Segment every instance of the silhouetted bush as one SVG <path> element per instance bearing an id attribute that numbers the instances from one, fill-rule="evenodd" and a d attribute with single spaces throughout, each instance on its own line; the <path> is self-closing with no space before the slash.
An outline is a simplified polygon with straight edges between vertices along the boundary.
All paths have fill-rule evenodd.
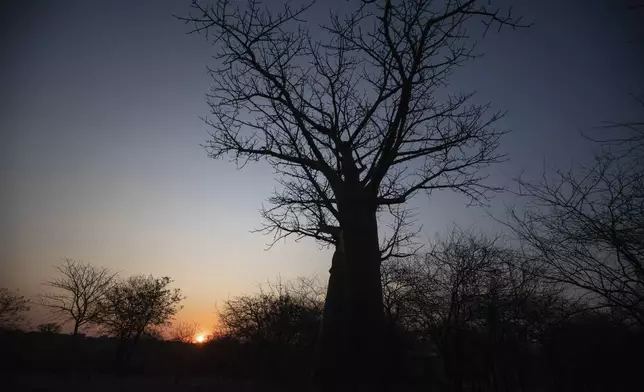
<path id="1" fill-rule="evenodd" d="M 225 301 L 219 315 L 222 328 L 222 335 L 209 344 L 211 349 L 217 348 L 227 352 L 225 363 L 218 364 L 219 368 L 230 375 L 259 378 L 274 381 L 303 381 L 308 377 L 313 359 L 316 339 L 320 326 L 323 303 L 322 290 L 317 279 L 301 279 L 295 282 L 269 284 L 257 294 L 237 297 Z"/>
<path id="2" fill-rule="evenodd" d="M 61 332 L 62 327 L 60 324 L 54 323 L 46 323 L 38 325 L 38 331 L 42 333 L 54 333 L 56 334 Z"/>
<path id="3" fill-rule="evenodd" d="M 392 352 L 395 369 L 405 380 L 415 376 L 417 383 L 437 383 L 450 390 L 463 391 L 529 390 L 539 388 L 543 383 L 545 369 L 535 373 L 535 368 L 542 362 L 543 348 L 540 343 L 548 329 L 566 319 L 575 308 L 563 297 L 561 287 L 542 280 L 538 270 L 518 252 L 499 245 L 499 241 L 456 229 L 448 237 L 433 244 L 426 254 L 385 263 L 382 270 L 385 313 L 398 342 L 404 335 L 403 351 Z M 416 375 L 411 371 L 420 366 L 426 370 Z"/>
<path id="4" fill-rule="evenodd" d="M 198 326 L 195 322 L 191 323 L 182 322 L 172 325 L 170 332 L 170 340 L 178 342 L 186 343 L 190 343 L 194 342 L 196 336 L 198 331 Z"/>

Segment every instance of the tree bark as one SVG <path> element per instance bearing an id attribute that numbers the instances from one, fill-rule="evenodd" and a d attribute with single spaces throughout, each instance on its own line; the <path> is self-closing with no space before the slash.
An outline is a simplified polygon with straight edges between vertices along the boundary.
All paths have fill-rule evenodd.
<path id="1" fill-rule="evenodd" d="M 347 292 L 347 332 L 348 338 L 346 361 L 348 362 L 345 379 L 351 384 L 352 390 L 375 390 L 381 386 L 383 372 L 381 368 L 384 362 L 384 317 L 380 268 L 380 253 L 375 205 L 366 204 L 363 198 L 358 197 L 340 208 L 342 235 L 346 265 L 345 288 Z"/>
<path id="2" fill-rule="evenodd" d="M 78 335 L 79 325 L 78 321 L 75 321 L 74 323 L 74 327 L 72 337 L 72 352 L 76 352 L 77 351 L 78 341 Z"/>
<path id="3" fill-rule="evenodd" d="M 323 312 L 323 316 L 316 348 L 316 363 L 313 375 L 313 383 L 327 390 L 338 384 L 343 378 L 342 371 L 348 367 L 344 362 L 347 358 L 346 349 L 348 342 L 347 328 L 348 324 L 346 306 L 347 308 L 346 269 L 345 256 L 341 244 L 338 244 L 333 255 Z"/>
<path id="4" fill-rule="evenodd" d="M 324 390 L 378 391 L 382 386 L 382 366 L 384 362 L 384 316 L 380 270 L 380 251 L 375 206 L 362 202 L 361 198 L 354 198 L 352 202 L 343 203 L 339 205 L 341 229 L 332 262 L 317 350 L 317 362 L 313 374 L 313 381 Z"/>

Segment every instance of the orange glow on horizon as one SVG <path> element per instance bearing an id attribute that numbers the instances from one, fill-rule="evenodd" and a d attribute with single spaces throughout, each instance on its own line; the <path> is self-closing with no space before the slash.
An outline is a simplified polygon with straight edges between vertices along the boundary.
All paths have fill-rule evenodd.
<path id="1" fill-rule="evenodd" d="M 206 340 L 206 335 L 203 333 L 201 333 L 196 336 L 194 340 L 196 342 L 194 343 L 200 344 L 205 342 Z"/>

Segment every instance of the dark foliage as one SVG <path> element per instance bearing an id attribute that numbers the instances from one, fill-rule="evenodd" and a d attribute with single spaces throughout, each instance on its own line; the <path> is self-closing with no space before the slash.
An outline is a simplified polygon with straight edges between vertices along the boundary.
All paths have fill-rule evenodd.
<path id="1" fill-rule="evenodd" d="M 524 262 L 518 253 L 501 246 L 495 241 L 456 230 L 451 236 L 435 244 L 426 255 L 387 264 L 382 268 L 388 326 L 385 344 L 388 355 L 385 367 L 396 390 L 475 391 L 559 391 L 582 390 L 592 391 L 625 390 L 638 380 L 638 354 L 644 347 L 644 336 L 640 330 L 616 321 L 609 313 L 586 308 L 569 293 L 541 280 Z M 221 308 L 221 330 L 209 341 L 202 345 L 148 338 L 144 332 L 125 369 L 131 376 L 167 378 L 175 383 L 201 377 L 254 382 L 299 390 L 305 389 L 315 356 L 315 343 L 320 326 L 323 288 L 308 279 L 294 283 L 272 284 L 256 293 L 229 299 Z M 13 359 L 4 371 L 61 374 L 72 371 L 89 375 L 112 374 L 114 353 L 120 345 L 119 338 L 79 336 L 78 349 L 74 355 L 70 349 L 72 335 L 33 332 L 5 331 L 0 336 L 4 357 Z"/>
<path id="2" fill-rule="evenodd" d="M 17 329 L 23 326 L 25 322 L 24 313 L 30 309 L 29 304 L 29 300 L 23 296 L 13 293 L 6 288 L 0 288 L 0 329 Z"/>
<path id="3" fill-rule="evenodd" d="M 106 290 L 104 298 L 100 304 L 100 313 L 101 317 L 98 322 L 102 329 L 111 336 L 118 338 L 117 359 L 120 363 L 128 361 L 132 354 L 133 349 L 141 338 L 148 338 L 148 340 L 162 340 L 156 328 L 168 325 L 173 317 L 181 308 L 179 304 L 184 298 L 181 294 L 180 289 L 172 289 L 168 286 L 173 282 L 169 277 L 156 278 L 152 276 L 137 275 L 121 281 L 117 281 Z"/>
<path id="4" fill-rule="evenodd" d="M 224 350 L 228 353 L 226 364 L 220 364 L 225 372 L 273 381 L 286 382 L 305 382 L 312 366 L 314 350 L 322 316 L 323 298 L 323 291 L 317 279 L 301 279 L 295 282 L 269 284 L 267 289 L 262 289 L 257 294 L 237 297 L 225 301 L 219 315 L 222 329 L 221 334 L 210 346 Z M 243 365 L 236 368 L 234 364 Z"/>
<path id="5" fill-rule="evenodd" d="M 467 391 L 609 390 L 610 380 L 622 386 L 635 381 L 634 373 L 626 374 L 622 371 L 633 366 L 629 358 L 642 348 L 642 331 L 611 321 L 609 313 L 595 310 L 578 296 L 561 285 L 542 278 L 542 270 L 519 252 L 500 245 L 499 241 L 456 230 L 447 238 L 434 244 L 427 254 L 398 262 L 384 264 L 383 281 L 385 297 L 385 311 L 391 324 L 407 334 L 405 358 L 407 363 L 396 370 L 404 372 L 401 378 L 423 385 L 431 384 L 440 390 Z M 413 372 L 421 367 L 426 371 Z"/>
<path id="6" fill-rule="evenodd" d="M 52 333 L 56 334 L 61 332 L 62 328 L 61 324 L 55 323 L 45 323 L 38 325 L 38 331 L 42 333 Z"/>

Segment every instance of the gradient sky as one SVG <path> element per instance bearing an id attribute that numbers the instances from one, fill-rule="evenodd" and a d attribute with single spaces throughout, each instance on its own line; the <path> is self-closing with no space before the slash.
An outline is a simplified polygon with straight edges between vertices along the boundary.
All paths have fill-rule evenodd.
<path id="1" fill-rule="evenodd" d="M 207 139 L 206 127 L 197 117 L 209 114 L 204 95 L 210 84 L 205 70 L 213 50 L 201 37 L 185 35 L 188 28 L 171 15 L 188 13 L 188 1 L 17 1 L 1 2 L 0 37 L 2 45 L 0 68 L 0 284 L 30 296 L 43 290 L 41 283 L 52 275 L 52 265 L 64 257 L 80 259 L 128 274 L 170 275 L 188 297 L 178 319 L 196 321 L 206 328 L 214 323 L 216 302 L 257 288 L 257 284 L 280 276 L 285 279 L 317 273 L 326 280 L 331 255 L 310 240 L 282 243 L 265 252 L 267 237 L 249 232 L 260 225 L 259 209 L 274 186 L 271 169 L 259 164 L 237 171 L 234 164 L 208 159 L 199 144 Z M 452 86 L 455 91 L 478 90 L 477 100 L 492 101 L 494 108 L 509 110 L 500 125 L 513 130 L 501 144 L 512 160 L 493 168 L 493 181 L 504 185 L 523 168 L 531 175 L 540 173 L 545 164 L 563 167 L 589 159 L 589 147 L 579 134 L 605 120 L 629 120 L 640 114 L 628 94 L 644 94 L 644 58 L 641 45 L 633 43 L 644 38 L 640 16 L 627 10 L 628 1 L 523 1 L 514 1 L 514 10 L 535 24 L 532 28 L 489 35 L 478 48 L 485 56 L 455 73 Z M 464 200 L 447 192 L 413 199 L 426 240 L 454 224 L 496 230 L 483 209 L 463 207 Z M 307 21 L 321 23 L 328 3 L 320 0 Z M 498 213 L 511 198 L 503 195 L 494 199 L 491 210 Z M 335 0 L 332 6 L 342 6 L 344 0 Z"/>

